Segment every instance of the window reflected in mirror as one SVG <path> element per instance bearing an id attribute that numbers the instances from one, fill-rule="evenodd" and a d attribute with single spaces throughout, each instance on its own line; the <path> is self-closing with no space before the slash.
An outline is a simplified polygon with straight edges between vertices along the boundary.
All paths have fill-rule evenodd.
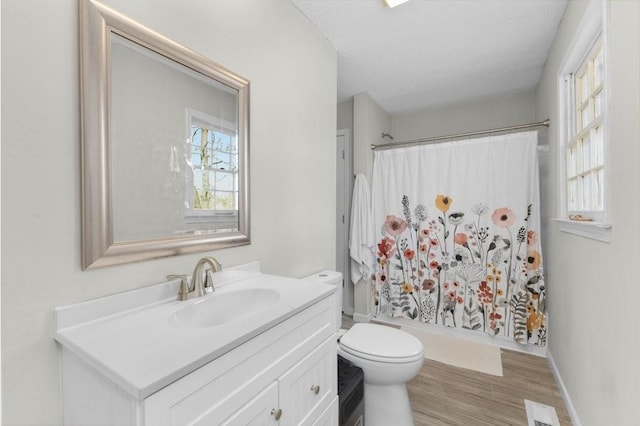
<path id="1" fill-rule="evenodd" d="M 237 225 L 238 203 L 238 152 L 237 133 L 233 124 L 227 123 L 198 111 L 188 110 L 190 136 L 188 140 L 191 154 L 191 167 L 193 174 L 193 181 L 188 184 L 187 199 L 185 203 L 188 221 L 195 222 L 202 218 L 215 222 L 219 229 L 232 229 Z"/>

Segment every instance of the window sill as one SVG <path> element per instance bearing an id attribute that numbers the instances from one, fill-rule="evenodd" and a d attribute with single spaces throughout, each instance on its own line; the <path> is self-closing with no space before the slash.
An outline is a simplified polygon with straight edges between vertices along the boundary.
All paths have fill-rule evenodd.
<path id="1" fill-rule="evenodd" d="M 600 222 L 585 222 L 577 221 L 561 218 L 553 218 L 552 220 L 558 223 L 558 229 L 561 231 L 605 242 L 610 242 L 611 238 L 611 232 L 612 224 Z"/>

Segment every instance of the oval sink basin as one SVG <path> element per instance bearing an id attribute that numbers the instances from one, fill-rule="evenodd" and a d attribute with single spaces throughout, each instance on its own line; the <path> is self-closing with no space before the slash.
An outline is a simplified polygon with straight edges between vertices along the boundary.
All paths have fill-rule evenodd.
<path id="1" fill-rule="evenodd" d="M 191 328 L 203 328 L 223 325 L 235 322 L 255 315 L 270 308 L 280 299 L 280 295 L 275 289 L 246 289 L 218 293 L 214 292 L 180 309 L 169 318 L 169 322 L 175 326 Z"/>

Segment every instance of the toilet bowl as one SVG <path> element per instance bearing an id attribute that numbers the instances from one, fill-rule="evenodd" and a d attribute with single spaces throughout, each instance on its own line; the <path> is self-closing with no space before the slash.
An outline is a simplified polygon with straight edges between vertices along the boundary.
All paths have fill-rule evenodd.
<path id="1" fill-rule="evenodd" d="M 313 281 L 337 286 L 337 309 L 338 313 L 336 330 L 339 340 L 337 353 L 364 371 L 365 422 L 366 426 L 410 426 L 414 424 L 406 386 L 406 382 L 415 377 L 422 367 L 424 360 L 424 350 L 421 342 L 413 336 L 398 329 L 381 325 L 365 323 L 357 323 L 348 330 L 341 330 L 342 302 L 342 274 L 335 271 L 323 271 L 304 278 Z"/>
<path id="2" fill-rule="evenodd" d="M 344 333 L 340 339 L 338 346 L 338 354 L 362 369 L 364 374 L 365 422 L 366 426 L 381 426 L 386 425 L 409 426 L 414 424 L 406 386 L 406 382 L 414 378 L 420 370 L 424 361 L 424 350 L 421 342 L 413 336 L 401 330 L 386 326 L 366 323 L 358 323 Z"/>

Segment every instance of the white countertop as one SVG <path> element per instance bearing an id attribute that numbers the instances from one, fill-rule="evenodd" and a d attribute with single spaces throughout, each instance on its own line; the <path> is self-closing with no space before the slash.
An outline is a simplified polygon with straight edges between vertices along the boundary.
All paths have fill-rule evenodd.
<path id="1" fill-rule="evenodd" d="M 176 283 L 166 283 L 56 309 L 56 328 L 55 339 L 64 346 L 115 382 L 135 398 L 142 399 L 148 396 L 317 302 L 331 295 L 336 290 L 335 286 L 297 279 L 260 273 L 252 269 L 248 271 L 225 271 L 216 278 L 216 290 L 203 298 L 210 298 L 228 292 L 251 288 L 272 289 L 279 291 L 280 299 L 257 314 L 226 324 L 209 327 L 179 327 L 169 321 L 173 314 L 188 305 L 203 300 L 198 298 L 187 301 L 175 301 Z"/>

